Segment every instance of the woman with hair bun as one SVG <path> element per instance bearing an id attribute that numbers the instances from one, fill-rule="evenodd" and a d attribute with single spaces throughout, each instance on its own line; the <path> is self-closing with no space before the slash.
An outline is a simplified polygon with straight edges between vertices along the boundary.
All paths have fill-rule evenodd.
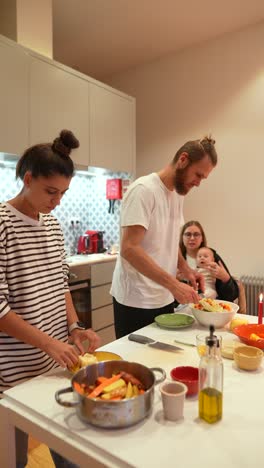
<path id="1" fill-rule="evenodd" d="M 23 181 L 22 191 L 12 199 L 4 203 L 0 203 L 0 396 L 3 391 L 31 378 L 40 375 L 60 366 L 65 368 L 74 366 L 78 360 L 78 353 L 84 353 L 82 342 L 89 339 L 89 352 L 93 352 L 99 345 L 99 337 L 91 329 L 87 330 L 77 328 L 78 318 L 71 297 L 68 284 L 68 271 L 62 231 L 58 222 L 51 212 L 60 203 L 63 196 L 68 189 L 74 173 L 74 165 L 70 156 L 71 150 L 78 147 L 79 143 L 71 131 L 63 130 L 53 143 L 38 144 L 27 149 L 17 163 L 16 176 Z M 26 467 L 28 435 L 17 429 L 16 433 L 17 451 L 17 467 Z M 56 453 L 51 451 L 55 466 L 75 466 Z M 68 343 L 69 334 L 76 348 Z"/>

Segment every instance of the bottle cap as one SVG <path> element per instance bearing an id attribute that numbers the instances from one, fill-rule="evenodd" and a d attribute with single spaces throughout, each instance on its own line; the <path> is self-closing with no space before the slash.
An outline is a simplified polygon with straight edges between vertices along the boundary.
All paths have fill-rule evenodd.
<path id="1" fill-rule="evenodd" d="M 213 325 L 210 325 L 209 329 L 210 333 L 211 334 L 207 337 L 206 338 L 206 345 L 210 347 L 210 348 L 214 346 L 220 347 L 219 338 L 218 340 L 215 334 L 214 336 L 214 332 L 215 330 Z"/>

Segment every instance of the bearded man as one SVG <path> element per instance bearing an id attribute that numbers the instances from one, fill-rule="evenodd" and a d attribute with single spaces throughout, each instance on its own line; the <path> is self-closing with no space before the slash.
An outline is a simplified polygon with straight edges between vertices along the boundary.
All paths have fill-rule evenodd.
<path id="1" fill-rule="evenodd" d="M 174 309 L 174 298 L 181 304 L 190 303 L 197 303 L 199 299 L 197 289 L 204 289 L 203 277 L 189 267 L 179 251 L 179 241 L 180 229 L 183 224 L 183 204 L 184 196 L 195 186 L 199 186 L 202 180 L 206 179 L 217 163 L 217 154 L 215 148 L 215 141 L 208 136 L 200 140 L 188 141 L 177 152 L 171 163 L 157 173 L 141 177 L 132 183 L 123 200 L 122 204 L 120 222 L 121 247 L 114 272 L 111 293 L 113 297 L 116 337 L 119 338 L 153 322 L 156 316 L 166 313 L 172 313 Z M 185 278 L 189 280 L 189 284 L 182 283 L 176 279 L 177 268 L 183 273 Z"/>

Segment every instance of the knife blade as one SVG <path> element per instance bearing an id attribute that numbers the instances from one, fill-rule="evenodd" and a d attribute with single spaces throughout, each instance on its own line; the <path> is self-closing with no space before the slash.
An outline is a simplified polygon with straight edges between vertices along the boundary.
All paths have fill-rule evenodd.
<path id="1" fill-rule="evenodd" d="M 142 344 L 145 344 L 151 347 L 162 350 L 172 352 L 176 352 L 184 349 L 177 346 L 168 344 L 166 343 L 160 342 L 145 336 L 136 334 L 131 334 L 128 336 L 128 340 L 138 342 Z"/>
<path id="2" fill-rule="evenodd" d="M 192 343 L 188 343 L 183 341 L 175 340 L 173 341 L 176 343 L 181 344 L 186 346 L 195 347 L 196 347 L 196 345 Z"/>

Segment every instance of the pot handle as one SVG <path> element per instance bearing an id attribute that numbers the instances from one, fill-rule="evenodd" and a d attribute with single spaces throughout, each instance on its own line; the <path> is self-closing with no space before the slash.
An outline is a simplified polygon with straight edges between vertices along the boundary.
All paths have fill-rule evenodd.
<path id="1" fill-rule="evenodd" d="M 55 398 L 58 404 L 62 405 L 60 406 L 70 407 L 74 407 L 78 405 L 79 405 L 79 401 L 64 401 L 61 399 L 61 395 L 67 393 L 73 392 L 72 386 L 67 388 L 56 391 L 55 396 Z"/>
<path id="2" fill-rule="evenodd" d="M 155 385 L 162 382 L 166 379 L 166 374 L 164 370 L 164 369 L 158 367 L 154 367 L 149 369 L 153 372 L 157 372 L 161 374 L 161 377 L 159 378 L 158 379 L 155 375 Z"/>

